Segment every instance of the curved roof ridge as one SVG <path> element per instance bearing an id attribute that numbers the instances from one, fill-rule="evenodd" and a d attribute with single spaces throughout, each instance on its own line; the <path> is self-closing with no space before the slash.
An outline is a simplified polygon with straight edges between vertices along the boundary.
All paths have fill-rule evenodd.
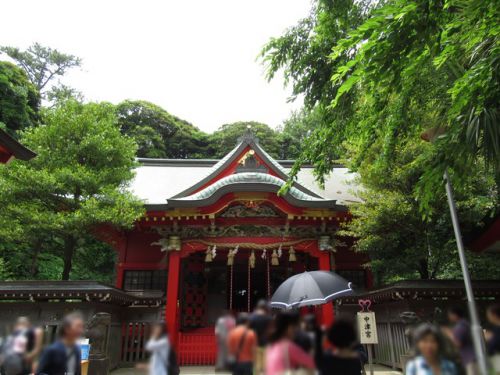
<path id="1" fill-rule="evenodd" d="M 200 191 L 188 196 L 176 199 L 177 200 L 203 200 L 213 195 L 217 191 L 223 187 L 234 184 L 247 183 L 256 183 L 276 185 L 280 188 L 286 184 L 286 181 L 278 177 L 269 174 L 257 172 L 243 172 L 224 177 L 213 184 L 205 188 Z M 315 197 L 303 192 L 293 186 L 289 189 L 288 193 L 297 199 L 309 201 L 325 201 L 325 199 Z"/>
<path id="2" fill-rule="evenodd" d="M 237 158 L 243 151 L 248 146 L 256 152 L 282 180 L 287 180 L 289 177 L 285 169 L 260 146 L 257 139 L 249 128 L 240 139 L 236 147 L 227 154 L 221 160 L 211 167 L 205 175 L 195 184 L 172 197 L 171 199 L 178 199 L 189 196 L 201 188 L 210 181 L 217 177 L 218 172 L 221 171 Z M 307 195 L 320 199 L 324 199 L 323 197 L 294 180 L 292 187 L 293 187 Z"/>

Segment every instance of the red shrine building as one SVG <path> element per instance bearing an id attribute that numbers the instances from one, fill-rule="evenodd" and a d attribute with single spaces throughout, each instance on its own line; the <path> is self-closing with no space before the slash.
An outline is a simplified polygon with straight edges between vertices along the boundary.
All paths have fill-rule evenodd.
<path id="1" fill-rule="evenodd" d="M 145 201 L 146 214 L 131 230 L 115 234 L 112 241 L 118 253 L 116 286 L 128 292 L 144 295 L 155 293 L 164 296 L 166 320 L 172 340 L 179 350 L 181 358 L 190 348 L 189 343 L 213 336 L 213 328 L 216 320 L 223 310 L 240 311 L 251 311 L 258 300 L 270 297 L 278 286 L 291 275 L 309 270 L 334 270 L 360 288 L 371 287 L 370 273 L 364 266 L 368 259 L 350 249 L 351 240 L 335 236 L 340 223 L 349 219 L 348 203 L 356 200 L 350 183 L 354 178 L 344 167 L 334 168 L 322 190 L 315 182 L 311 167 L 305 166 L 287 192 L 281 193 L 293 161 L 274 160 L 261 146 L 249 129 L 239 142 L 222 160 L 191 160 L 139 159 L 140 164 L 131 187 L 132 192 Z M 333 303 L 314 309 L 320 320 L 327 325 L 333 318 Z"/>

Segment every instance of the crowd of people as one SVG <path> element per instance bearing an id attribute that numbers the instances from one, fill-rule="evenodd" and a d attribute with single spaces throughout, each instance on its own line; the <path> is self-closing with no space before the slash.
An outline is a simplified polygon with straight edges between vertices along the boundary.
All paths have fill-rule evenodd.
<path id="1" fill-rule="evenodd" d="M 314 314 L 302 315 L 297 311 L 290 310 L 273 312 L 269 310 L 265 301 L 260 301 L 253 313 L 241 313 L 235 318 L 227 311 L 219 319 L 216 325 L 216 332 L 218 351 L 216 371 L 229 371 L 234 375 L 279 375 L 286 374 L 355 375 L 364 374 L 368 357 L 364 346 L 359 343 L 355 325 L 349 320 L 338 319 L 329 328 L 319 327 Z M 470 326 L 463 309 L 455 307 L 448 310 L 449 326 L 439 326 L 429 323 L 421 323 L 409 331 L 413 349 L 413 357 L 405 366 L 405 375 L 477 375 L 479 371 L 471 334 Z M 487 349 L 493 374 L 500 374 L 500 304 L 488 308 L 487 315 L 490 327 L 485 333 Z"/>
<path id="2" fill-rule="evenodd" d="M 59 328 L 59 334 L 57 340 L 43 349 L 43 331 L 33 326 L 28 318 L 24 317 L 18 318 L 14 326 L 13 331 L 0 345 L 0 374 L 5 375 L 27 375 L 31 374 L 44 375 L 81 375 L 81 351 L 78 341 L 83 335 L 85 328 L 85 323 L 82 315 L 76 312 L 64 317 Z"/>
<path id="3" fill-rule="evenodd" d="M 357 330 L 350 320 L 337 319 L 330 327 L 320 327 L 314 314 L 303 315 L 293 310 L 271 311 L 266 301 L 260 301 L 252 313 L 239 313 L 235 319 L 230 312 L 225 312 L 216 322 L 217 354 L 216 371 L 229 371 L 235 375 L 304 375 L 308 374 L 331 375 L 359 375 L 364 373 L 368 357 L 363 345 L 359 345 Z M 0 375 L 7 375 L 81 375 L 81 352 L 78 343 L 85 331 L 85 322 L 82 315 L 76 312 L 65 316 L 60 325 L 58 339 L 43 349 L 43 331 L 33 326 L 27 317 L 22 317 L 17 320 L 10 335 L 0 343 Z M 448 312 L 449 325 L 445 327 L 429 323 L 423 323 L 411 329 L 411 339 L 415 356 L 405 365 L 405 375 L 475 375 L 479 373 L 469 325 L 463 310 L 459 308 L 451 308 Z M 152 326 L 150 336 L 144 348 L 150 353 L 149 363 L 137 366 L 151 375 L 179 375 L 176 353 L 170 343 L 165 321 Z M 489 306 L 487 313 L 489 328 L 485 332 L 485 342 L 493 374 L 500 374 L 500 305 Z"/>

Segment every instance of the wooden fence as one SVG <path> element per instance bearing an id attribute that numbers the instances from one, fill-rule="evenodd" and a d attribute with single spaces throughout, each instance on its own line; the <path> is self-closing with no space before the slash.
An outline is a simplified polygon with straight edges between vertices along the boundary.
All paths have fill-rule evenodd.
<path id="1" fill-rule="evenodd" d="M 401 356 L 407 354 L 410 348 L 410 344 L 405 333 L 407 327 L 405 324 L 397 322 L 377 322 L 377 327 L 379 343 L 375 347 L 375 360 L 377 363 L 392 367 L 401 369 L 403 366 Z"/>
<path id="2" fill-rule="evenodd" d="M 208 327 L 210 328 L 196 330 L 191 332 L 179 332 L 179 361 L 180 365 L 214 365 L 216 358 L 216 341 L 213 327 Z"/>
<path id="3" fill-rule="evenodd" d="M 140 362 L 146 362 L 148 358 L 147 350 L 146 352 L 145 348 L 151 329 L 151 322 L 127 322 L 122 324 L 121 329 L 121 343 L 120 360 L 120 364 L 126 366 L 130 366 Z"/>

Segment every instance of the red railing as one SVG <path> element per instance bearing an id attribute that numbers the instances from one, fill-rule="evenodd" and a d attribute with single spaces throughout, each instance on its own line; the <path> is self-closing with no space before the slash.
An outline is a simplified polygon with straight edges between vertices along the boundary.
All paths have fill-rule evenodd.
<path id="1" fill-rule="evenodd" d="M 194 330 L 187 332 L 179 332 L 178 337 L 178 359 L 180 365 L 214 365 L 216 357 L 216 344 L 214 330 L 213 326 Z M 148 355 L 145 350 L 145 346 L 150 330 L 151 323 L 147 322 L 131 322 L 122 324 L 121 351 L 121 363 L 126 364 L 130 364 L 148 360 Z"/>
<path id="2" fill-rule="evenodd" d="M 180 365 L 214 365 L 216 357 L 216 344 L 214 331 L 213 327 L 194 330 L 189 332 L 179 332 L 179 361 Z"/>
<path id="3" fill-rule="evenodd" d="M 121 351 L 121 356 L 120 361 L 123 363 L 135 363 L 143 361 L 146 361 L 148 356 L 145 350 L 145 345 L 150 331 L 151 323 L 147 322 L 131 322 L 127 323 L 123 323 L 122 326 Z"/>

